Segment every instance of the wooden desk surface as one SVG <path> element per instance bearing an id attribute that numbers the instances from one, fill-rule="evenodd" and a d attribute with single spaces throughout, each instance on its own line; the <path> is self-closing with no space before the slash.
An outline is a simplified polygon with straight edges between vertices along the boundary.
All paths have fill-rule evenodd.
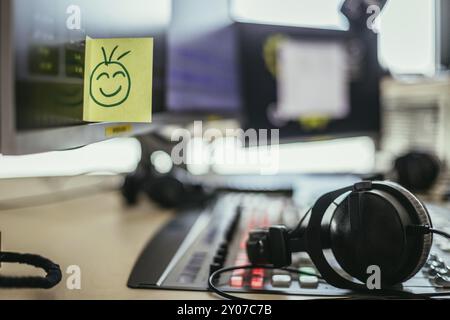
<path id="1" fill-rule="evenodd" d="M 120 177 L 103 177 L 85 176 L 81 177 L 62 178 L 0 180 L 0 230 L 2 234 L 2 250 L 40 254 L 61 265 L 64 280 L 54 288 L 49 290 L 31 289 L 0 289 L 0 299 L 210 299 L 216 297 L 206 292 L 201 292 L 129 289 L 126 285 L 131 270 L 138 256 L 151 236 L 155 234 L 162 225 L 170 220 L 174 213 L 159 209 L 143 197 L 136 207 L 128 208 L 124 206 L 120 193 L 116 190 Z M 69 265 L 79 265 L 82 273 L 81 290 L 68 290 L 66 284 L 68 275 L 65 271 Z M 0 272 L 7 275 L 43 274 L 40 270 L 15 264 L 3 264 Z M 288 297 L 262 295 L 258 298 L 286 298 Z"/>

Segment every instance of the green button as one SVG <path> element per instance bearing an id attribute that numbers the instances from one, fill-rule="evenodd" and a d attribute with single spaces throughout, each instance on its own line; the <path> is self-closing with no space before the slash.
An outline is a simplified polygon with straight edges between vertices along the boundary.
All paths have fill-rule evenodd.
<path id="1" fill-rule="evenodd" d="M 299 269 L 300 273 L 304 273 L 303 275 L 309 274 L 310 275 L 317 275 L 317 274 L 316 270 L 312 267 L 300 267 Z"/>

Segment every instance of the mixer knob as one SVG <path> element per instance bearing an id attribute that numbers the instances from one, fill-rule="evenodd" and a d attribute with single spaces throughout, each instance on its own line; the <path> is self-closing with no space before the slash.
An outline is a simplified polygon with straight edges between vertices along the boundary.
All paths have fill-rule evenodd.
<path id="1" fill-rule="evenodd" d="M 430 266 L 434 267 L 435 268 L 445 268 L 445 263 L 442 259 L 438 258 L 438 259 L 432 262 L 431 262 Z"/>
<path id="2" fill-rule="evenodd" d="M 433 280 L 433 283 L 438 286 L 443 287 L 450 287 L 450 277 L 438 274 Z"/>
<path id="3" fill-rule="evenodd" d="M 222 266 L 218 263 L 214 263 L 216 262 L 210 264 L 210 274 L 211 274 L 216 271 L 222 268 Z"/>
<path id="4" fill-rule="evenodd" d="M 448 269 L 445 267 L 443 268 L 441 268 L 437 269 L 437 273 L 440 275 L 444 276 L 448 276 L 450 274 Z"/>
<path id="5" fill-rule="evenodd" d="M 218 264 L 222 267 L 224 263 L 225 259 L 226 258 L 222 255 L 216 255 L 213 260 L 213 262 Z"/>
<path id="6" fill-rule="evenodd" d="M 216 255 L 225 256 L 227 255 L 228 250 L 225 248 L 219 247 L 219 248 L 216 253 Z"/>
<path id="7" fill-rule="evenodd" d="M 427 273 L 429 276 L 430 277 L 435 277 L 438 273 L 438 268 L 432 265 L 430 265 L 428 270 Z"/>
<path id="8" fill-rule="evenodd" d="M 431 253 L 429 256 L 427 263 L 428 264 L 429 264 L 433 261 L 435 261 L 439 258 L 438 257 L 436 253 Z"/>

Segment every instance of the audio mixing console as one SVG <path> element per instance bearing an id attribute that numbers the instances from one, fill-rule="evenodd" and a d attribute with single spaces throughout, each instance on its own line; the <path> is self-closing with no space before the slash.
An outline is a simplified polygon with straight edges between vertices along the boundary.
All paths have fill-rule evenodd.
<path id="1" fill-rule="evenodd" d="M 224 193 L 212 204 L 204 209 L 181 213 L 155 236 L 149 243 L 138 260 L 130 277 L 128 285 L 133 288 L 194 290 L 207 290 L 208 276 L 214 271 L 223 267 L 248 264 L 245 246 L 248 233 L 251 229 L 258 227 L 266 227 L 273 224 L 283 224 L 293 228 L 308 210 L 310 203 L 303 205 L 295 204 L 291 197 L 282 194 L 264 193 Z M 333 287 L 314 275 L 317 271 L 306 253 L 295 253 L 292 266 L 313 275 L 300 275 L 280 270 L 251 269 L 247 270 L 240 269 L 221 276 L 217 285 L 223 290 L 231 292 L 249 292 L 306 295 L 345 295 L 348 291 Z M 448 254 L 450 247 L 447 241 L 436 236 L 431 254 L 424 268 L 412 278 L 403 284 L 404 289 L 416 293 L 425 293 L 434 292 L 450 287 L 450 260 Z M 448 231 L 450 218 L 450 211 L 436 206 L 429 206 L 434 225 Z"/>

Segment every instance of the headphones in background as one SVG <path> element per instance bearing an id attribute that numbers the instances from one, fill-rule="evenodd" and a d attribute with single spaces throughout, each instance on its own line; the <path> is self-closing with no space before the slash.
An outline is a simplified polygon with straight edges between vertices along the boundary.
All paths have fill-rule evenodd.
<path id="1" fill-rule="evenodd" d="M 423 151 L 410 151 L 399 156 L 393 161 L 391 169 L 385 173 L 377 173 L 364 176 L 364 179 L 369 180 L 387 180 L 394 181 L 413 192 L 425 192 L 431 189 L 438 179 L 440 174 L 443 169 L 444 165 L 434 153 Z"/>
<path id="2" fill-rule="evenodd" d="M 374 264 L 380 268 L 382 289 L 391 288 L 411 278 L 420 270 L 427 260 L 431 247 L 434 233 L 449 237 L 446 233 L 434 229 L 426 206 L 408 190 L 396 183 L 385 181 L 362 181 L 351 186 L 323 194 L 294 229 L 290 230 L 284 225 L 275 225 L 265 229 L 257 229 L 250 232 L 246 245 L 249 261 L 254 265 L 271 265 L 278 268 L 290 265 L 292 252 L 306 252 L 309 256 L 324 280 L 335 287 L 359 291 L 367 291 L 366 282 L 369 276 L 366 269 Z M 323 250 L 330 249 L 335 260 L 346 273 L 360 282 L 350 280 L 335 269 Z M 309 219 L 307 226 L 302 224 Z"/>
<path id="3" fill-rule="evenodd" d="M 359 29 L 363 29 L 367 24 L 368 11 L 370 13 L 370 7 L 374 5 L 381 11 L 384 7 L 387 1 L 388 0 L 345 0 L 342 4 L 340 10 L 344 16 L 349 20 L 350 26 L 358 27 Z"/>
<path id="4" fill-rule="evenodd" d="M 174 208 L 179 209 L 194 206 L 202 206 L 215 195 L 211 192 L 207 192 L 201 185 L 186 183 L 175 177 L 173 173 L 161 174 L 150 168 L 139 168 L 135 172 L 126 176 L 121 189 L 123 195 L 128 205 L 133 205 L 137 203 L 138 195 L 142 192 L 146 194 L 148 198 L 164 208 Z"/>
<path id="5" fill-rule="evenodd" d="M 438 157 L 432 153 L 421 151 L 411 151 L 395 159 L 393 166 L 393 180 L 397 181 L 402 186 L 414 192 L 421 192 L 429 190 L 434 185 L 438 178 L 441 170 L 442 164 Z"/>

